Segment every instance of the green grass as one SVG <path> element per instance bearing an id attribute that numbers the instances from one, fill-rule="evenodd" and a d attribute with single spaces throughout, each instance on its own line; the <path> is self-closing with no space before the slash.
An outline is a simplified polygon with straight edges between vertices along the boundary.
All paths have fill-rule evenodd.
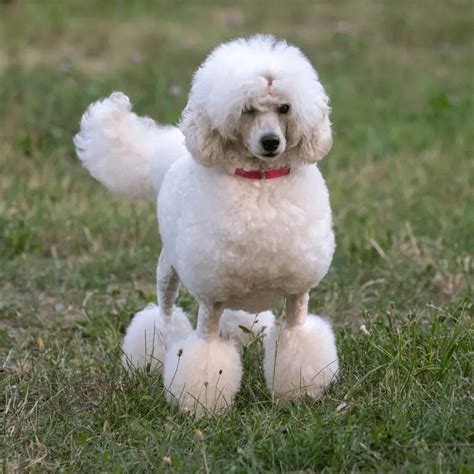
<path id="1" fill-rule="evenodd" d="M 309 470 L 331 472 L 471 472 L 474 468 L 472 372 L 473 337 L 472 312 L 473 184 L 473 11 L 468 1 L 391 2 L 387 1 L 293 2 L 203 2 L 108 2 L 19 1 L 0 4 L 0 368 L 0 464 L 4 471 L 143 471 L 157 470 L 229 472 Z M 316 66 L 332 100 L 335 145 L 321 166 L 331 192 L 338 247 L 329 275 L 312 294 L 311 309 L 330 316 L 335 323 L 341 360 L 341 378 L 321 400 L 274 404 L 263 382 L 261 341 L 257 340 L 244 350 L 245 377 L 234 407 L 223 416 L 198 419 L 181 415 L 164 401 L 162 381 L 151 373 L 130 377 L 119 368 L 120 340 L 132 314 L 154 299 L 154 276 L 159 247 L 154 206 L 117 199 L 91 179 L 74 156 L 71 138 L 88 103 L 115 90 L 123 90 L 133 99 L 139 114 L 148 114 L 164 122 L 176 122 L 185 103 L 192 73 L 212 47 L 227 39 L 255 32 L 274 33 L 300 45 Z M 197 306 L 184 290 L 179 303 L 195 317 Z"/>

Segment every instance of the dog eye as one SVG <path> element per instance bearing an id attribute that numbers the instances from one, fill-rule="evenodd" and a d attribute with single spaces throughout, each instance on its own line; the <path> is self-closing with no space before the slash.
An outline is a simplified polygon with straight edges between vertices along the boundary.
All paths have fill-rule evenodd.
<path id="1" fill-rule="evenodd" d="M 254 114 L 256 111 L 257 110 L 253 107 L 249 106 L 245 106 L 242 110 L 242 114 Z"/>
<path id="2" fill-rule="evenodd" d="M 282 114 L 286 114 L 288 113 L 290 108 L 289 104 L 283 104 L 278 107 L 278 113 Z"/>

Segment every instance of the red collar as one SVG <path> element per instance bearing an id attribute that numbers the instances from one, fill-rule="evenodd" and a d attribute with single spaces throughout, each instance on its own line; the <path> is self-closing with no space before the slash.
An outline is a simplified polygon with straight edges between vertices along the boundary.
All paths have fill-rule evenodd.
<path id="1" fill-rule="evenodd" d="M 281 168 L 269 170 L 254 170 L 248 171 L 241 169 L 235 169 L 235 175 L 238 176 L 249 179 L 258 180 L 266 180 L 273 179 L 288 175 L 290 172 L 290 167 L 284 167 L 286 168 Z"/>

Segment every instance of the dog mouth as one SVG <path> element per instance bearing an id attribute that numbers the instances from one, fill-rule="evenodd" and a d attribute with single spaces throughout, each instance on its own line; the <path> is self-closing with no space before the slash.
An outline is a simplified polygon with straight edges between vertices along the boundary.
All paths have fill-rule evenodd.
<path id="1" fill-rule="evenodd" d="M 252 153 L 253 157 L 263 161 L 276 161 L 274 160 L 281 156 L 282 152 L 265 152 L 263 153 Z"/>
<path id="2" fill-rule="evenodd" d="M 274 161 L 280 157 L 284 153 L 285 149 L 281 150 L 267 151 L 261 149 L 253 150 L 251 146 L 247 145 L 248 158 L 258 159 L 256 160 L 271 162 L 269 161 Z"/>

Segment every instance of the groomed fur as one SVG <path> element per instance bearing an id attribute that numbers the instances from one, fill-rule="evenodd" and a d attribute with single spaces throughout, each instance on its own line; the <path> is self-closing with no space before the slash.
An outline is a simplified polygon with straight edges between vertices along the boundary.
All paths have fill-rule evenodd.
<path id="1" fill-rule="evenodd" d="M 292 129 L 289 144 L 293 148 L 292 159 L 308 163 L 316 161 L 324 157 L 332 146 L 332 137 L 329 116 L 329 98 L 325 93 L 317 74 L 307 59 L 299 49 L 273 37 L 264 35 L 257 35 L 249 39 L 239 39 L 221 45 L 210 54 L 195 74 L 187 106 L 184 111 L 180 126 L 186 137 L 186 144 L 196 160 L 208 166 L 214 162 L 220 161 L 227 155 L 228 159 L 237 159 L 233 146 L 238 137 L 239 122 L 244 108 L 266 93 L 265 85 L 267 77 L 273 79 L 274 94 L 283 93 L 287 102 L 291 104 L 291 118 L 294 125 Z"/>
<path id="2" fill-rule="evenodd" d="M 242 345 L 247 345 L 257 337 L 265 337 L 273 327 L 275 319 L 274 314 L 270 311 L 253 314 L 243 311 L 225 310 L 222 315 L 220 321 L 220 330 L 221 336 L 238 342 Z"/>
<path id="3" fill-rule="evenodd" d="M 172 344 L 179 340 L 183 339 L 191 333 L 192 328 L 187 316 L 181 308 L 175 307 L 171 319 L 168 323 L 160 314 L 159 308 L 155 305 L 150 304 L 144 309 L 135 315 L 127 330 L 122 344 L 123 358 L 123 365 L 128 368 L 146 368 L 148 364 L 151 370 L 156 370 L 161 373 L 163 368 L 166 351 Z"/>
<path id="4" fill-rule="evenodd" d="M 172 402 L 177 403 L 181 410 L 189 412 L 195 412 L 199 415 L 207 411 L 220 411 L 230 406 L 240 386 L 242 375 L 242 366 L 239 352 L 233 341 L 216 338 L 207 341 L 201 338 L 196 333 L 192 333 L 189 337 L 174 344 L 168 351 L 166 355 L 164 371 L 164 382 L 167 399 Z"/>
<path id="5" fill-rule="evenodd" d="M 174 344 L 190 335 L 192 331 L 192 327 L 186 314 L 181 308 L 175 307 L 170 321 L 166 321 L 160 313 L 159 307 L 150 303 L 146 308 L 135 314 L 125 334 L 122 345 L 122 357 L 124 368 L 138 368 L 143 369 L 148 367 L 162 374 L 166 351 Z M 242 311 L 225 310 L 220 321 L 220 332 L 223 338 L 232 340 L 243 345 L 250 343 L 254 338 L 267 335 L 274 324 L 274 314 L 270 311 L 257 314 L 252 314 Z"/>
<path id="6" fill-rule="evenodd" d="M 264 340 L 265 353 L 264 362 L 264 374 L 268 386 L 276 398 L 281 399 L 293 398 L 305 394 L 315 397 L 321 394 L 326 387 L 335 379 L 339 370 L 338 358 L 334 334 L 330 324 L 327 320 L 315 315 L 308 315 L 304 324 L 293 328 L 286 328 L 285 325 L 273 327 L 268 335 Z"/>
<path id="7" fill-rule="evenodd" d="M 305 322 L 309 290 L 317 285 L 328 271 L 335 248 L 329 194 L 323 177 L 314 163 L 327 155 L 332 143 L 329 101 L 316 72 L 300 50 L 270 36 L 256 36 L 225 43 L 212 52 L 194 76 L 191 92 L 178 129 L 158 126 L 152 120 L 134 115 L 127 97 L 119 92 L 91 106 L 82 119 L 80 132 L 75 139 L 78 155 L 91 174 L 115 192 L 143 198 L 157 198 L 158 218 L 163 247 L 158 282 L 163 314 L 168 314 L 176 296 L 180 281 L 199 302 L 198 327 L 184 339 L 175 341 L 165 356 L 164 380 L 168 398 L 176 401 L 183 410 L 220 410 L 231 404 L 240 385 L 242 368 L 237 347 L 227 337 L 246 343 L 250 335 L 239 330 L 239 324 L 252 326 L 251 317 L 238 311 L 265 312 L 285 298 L 292 303 L 287 306 L 287 318 L 293 325 L 277 333 L 275 328 L 265 332 L 265 376 L 270 389 L 280 398 L 306 393 L 315 397 L 330 383 L 338 369 L 334 336 L 328 322 L 313 316 Z M 134 320 L 124 342 L 124 351 L 142 367 L 151 357 L 148 348 L 140 347 L 140 340 L 150 336 L 142 328 L 154 327 L 166 330 L 154 309 Z M 239 171 L 256 172 L 277 169 L 288 170 L 280 178 L 269 180 L 246 179 Z M 170 343 L 153 337 L 152 345 L 160 342 L 159 360 Z M 278 144 L 271 150 L 264 144 L 269 135 Z M 227 309 L 219 327 L 218 320 Z"/>
<path id="8" fill-rule="evenodd" d="M 131 111 L 131 104 L 127 96 L 119 92 L 115 92 L 110 97 L 90 105 L 81 120 L 81 131 L 73 138 L 78 156 L 91 175 L 112 191 L 129 197 L 146 199 L 155 201 L 162 181 L 168 168 L 178 158 L 187 155 L 187 150 L 184 144 L 184 137 L 178 128 L 170 126 L 159 126 L 150 118 L 138 116 Z"/>

